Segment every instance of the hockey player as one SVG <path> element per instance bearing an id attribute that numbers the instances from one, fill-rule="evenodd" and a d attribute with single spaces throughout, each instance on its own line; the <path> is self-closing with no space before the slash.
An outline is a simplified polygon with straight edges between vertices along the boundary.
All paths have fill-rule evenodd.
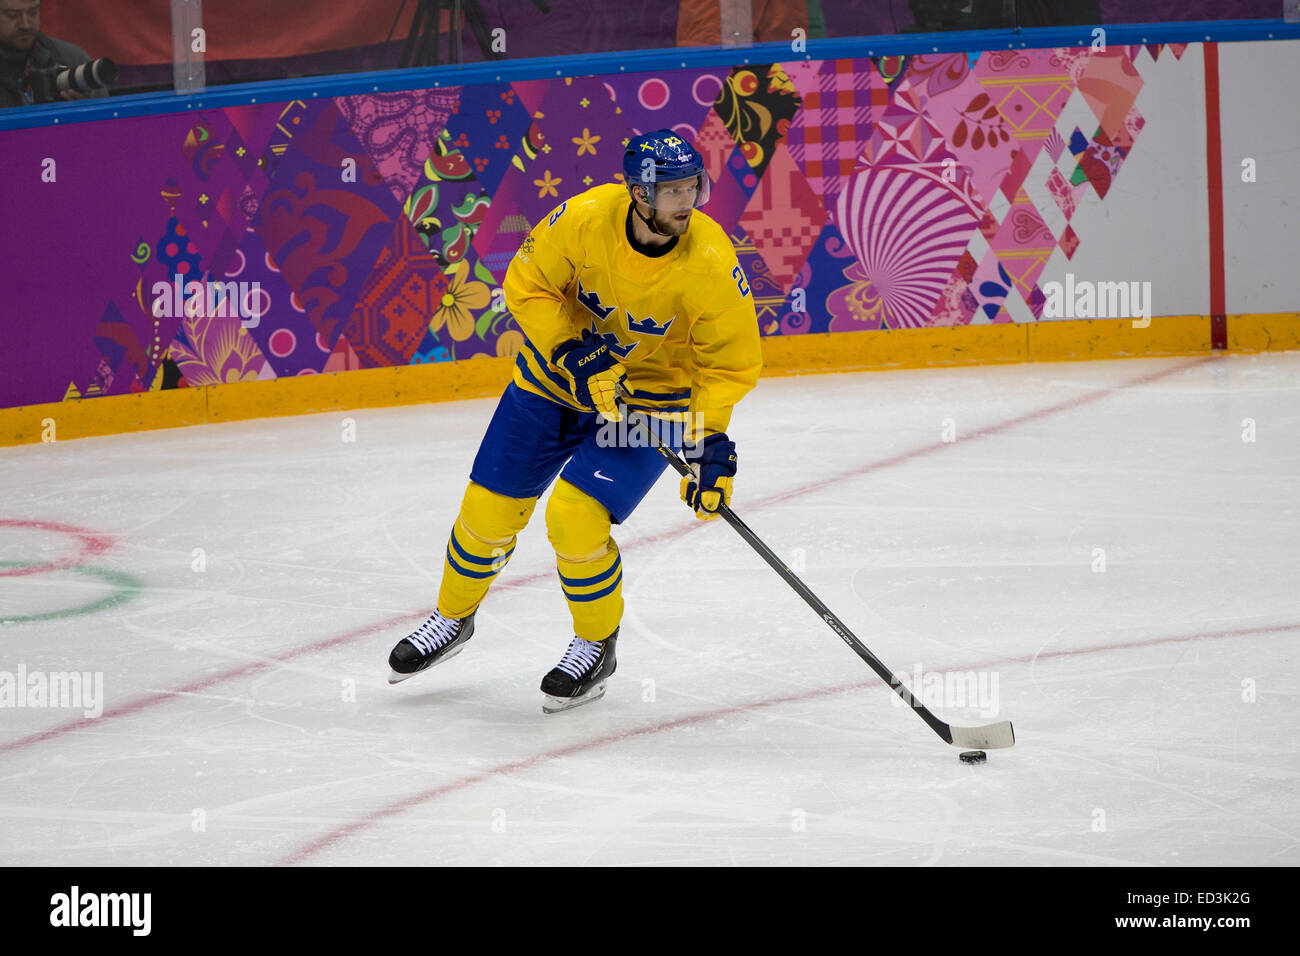
<path id="1" fill-rule="evenodd" d="M 715 518 L 720 504 L 729 502 L 737 466 L 735 446 L 726 433 L 733 407 L 756 384 L 762 362 L 754 302 L 729 237 L 699 209 L 709 198 L 709 180 L 700 153 L 669 129 L 629 139 L 623 161 L 625 184 L 600 184 L 562 203 L 532 230 L 511 262 L 504 285 L 507 306 L 526 336 L 515 370 L 484 436 L 449 540 L 435 613 L 391 651 L 392 684 L 457 655 L 473 634 L 475 612 L 509 558 L 542 493 L 559 476 L 546 508 L 546 525 L 576 635 L 558 664 L 541 681 L 547 714 L 599 699 L 616 665 L 615 644 L 623 611 L 621 558 L 610 527 L 627 519 L 667 466 L 661 454 L 643 440 L 608 440 L 625 407 L 658 425 L 673 420 L 684 424 L 656 432 L 691 461 L 694 478 L 681 481 L 681 496 L 701 520 Z"/>

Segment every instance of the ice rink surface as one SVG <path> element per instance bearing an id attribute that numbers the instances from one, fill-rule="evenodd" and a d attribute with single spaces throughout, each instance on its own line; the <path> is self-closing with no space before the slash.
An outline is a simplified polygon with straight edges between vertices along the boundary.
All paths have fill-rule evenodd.
<path id="1" fill-rule="evenodd" d="M 388 650 L 432 610 L 449 529 L 495 399 L 287 418 L 0 449 L 0 675 L 11 695 L 0 711 L 0 865 L 417 864 L 1300 865 L 1300 660 L 1300 353 L 808 376 L 765 380 L 737 409 L 730 431 L 740 450 L 734 509 L 874 651 L 953 724 L 1013 720 L 1018 743 L 968 767 L 723 523 L 693 520 L 668 473 L 616 536 L 623 553 L 626 607 L 617 671 L 602 702 L 544 717 L 538 685 L 572 636 L 540 509 L 479 614 L 476 636 L 454 661 L 395 687 L 386 684 Z M 73 671 L 102 676 L 101 716 L 31 696 L 31 681 Z"/>

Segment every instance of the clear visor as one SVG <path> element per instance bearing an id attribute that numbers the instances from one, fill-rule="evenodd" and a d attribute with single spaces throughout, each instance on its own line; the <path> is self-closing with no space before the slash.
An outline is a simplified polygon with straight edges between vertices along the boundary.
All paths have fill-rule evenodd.
<path id="1" fill-rule="evenodd" d="M 645 200 L 652 209 L 667 208 L 684 208 L 688 203 L 695 208 L 699 208 L 708 201 L 710 194 L 710 181 L 706 172 L 688 178 L 656 183 L 642 183 L 636 184 L 645 190 Z"/>

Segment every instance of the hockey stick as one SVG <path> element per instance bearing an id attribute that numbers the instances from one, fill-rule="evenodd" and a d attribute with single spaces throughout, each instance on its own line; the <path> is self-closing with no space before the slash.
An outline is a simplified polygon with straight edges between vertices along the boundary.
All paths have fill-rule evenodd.
<path id="1" fill-rule="evenodd" d="M 849 629 L 726 504 L 722 504 L 718 512 L 732 527 L 881 679 L 885 681 L 925 722 L 946 743 L 969 749 L 994 749 L 1011 747 L 1014 743 L 1014 731 L 1009 720 L 976 727 L 953 726 L 941 720 L 910 692 L 906 685 L 857 638 Z M 635 413 L 623 406 L 630 427 L 640 427 L 649 444 L 653 445 L 680 476 L 693 478 L 694 474 L 688 464 L 670 448 L 659 442 L 641 413 Z M 633 423 L 634 414 L 639 424 Z"/>

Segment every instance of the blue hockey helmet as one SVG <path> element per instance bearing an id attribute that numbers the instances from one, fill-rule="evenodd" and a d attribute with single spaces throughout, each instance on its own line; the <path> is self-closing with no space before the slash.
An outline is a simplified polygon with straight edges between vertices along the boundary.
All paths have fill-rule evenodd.
<path id="1" fill-rule="evenodd" d="M 710 193 L 710 182 L 702 155 L 685 139 L 670 129 L 662 129 L 637 136 L 629 140 L 624 154 L 623 167 L 625 181 L 629 187 L 638 186 L 643 190 L 642 200 L 655 208 L 655 193 L 657 184 L 697 177 L 699 186 L 694 205 L 697 209 L 707 201 Z"/>

